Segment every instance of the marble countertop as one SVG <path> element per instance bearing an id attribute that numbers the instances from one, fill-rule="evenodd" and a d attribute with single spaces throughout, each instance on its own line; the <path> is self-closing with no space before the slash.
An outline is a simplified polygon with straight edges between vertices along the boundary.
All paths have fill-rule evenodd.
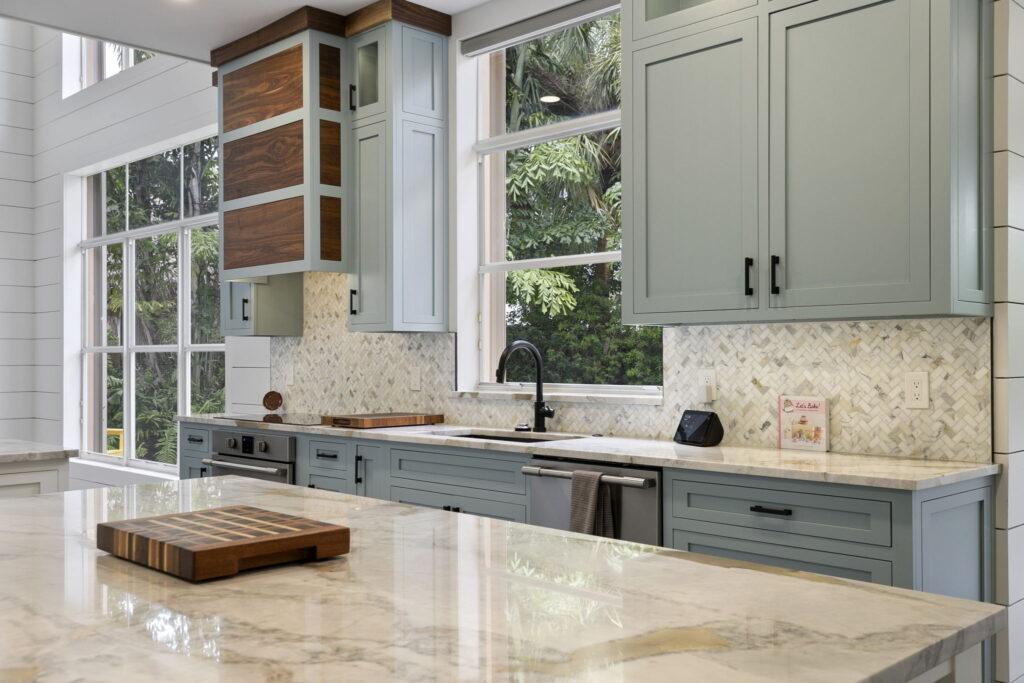
<path id="1" fill-rule="evenodd" d="M 0 464 L 41 461 L 72 458 L 78 456 L 78 451 L 74 449 L 66 449 L 59 445 L 9 438 L 0 438 Z"/>
<path id="2" fill-rule="evenodd" d="M 491 430 L 453 425 L 442 425 L 358 430 L 319 426 L 299 426 L 237 420 L 223 415 L 178 417 L 179 421 L 217 426 L 324 435 L 347 438 L 375 439 L 440 446 L 463 447 L 521 453 L 528 455 L 739 474 L 905 490 L 921 490 L 993 475 L 999 473 L 999 465 L 992 463 L 983 464 L 849 454 L 723 446 L 708 448 L 681 445 L 670 441 L 613 437 L 588 436 L 530 444 L 463 438 L 468 431 L 501 433 L 502 430 Z M 547 432 L 548 437 L 559 435 Z"/>
<path id="3" fill-rule="evenodd" d="M 683 671 L 689 680 L 713 682 L 906 681 L 1006 628 L 1006 610 L 998 606 L 489 519 L 237 477 L 216 477 L 123 488 L 104 488 L 0 501 L 0 679 L 7 680 L 475 680 L 673 680 Z M 322 562 L 265 569 L 203 584 L 192 584 L 113 557 L 95 548 L 97 522 L 230 505 L 247 504 L 351 527 L 351 554 Z"/>

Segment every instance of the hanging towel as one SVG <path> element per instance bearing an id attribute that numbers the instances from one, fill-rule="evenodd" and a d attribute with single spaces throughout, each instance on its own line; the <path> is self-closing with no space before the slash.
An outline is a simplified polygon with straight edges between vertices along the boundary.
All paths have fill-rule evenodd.
<path id="1" fill-rule="evenodd" d="M 601 472 L 577 470 L 573 471 L 570 500 L 570 531 L 612 538 L 615 536 L 610 486 L 601 483 Z"/>

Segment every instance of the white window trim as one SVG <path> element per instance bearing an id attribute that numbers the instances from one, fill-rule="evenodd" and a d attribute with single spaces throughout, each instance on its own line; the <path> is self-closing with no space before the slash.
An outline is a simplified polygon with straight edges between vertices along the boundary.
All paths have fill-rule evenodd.
<path id="1" fill-rule="evenodd" d="M 88 324 L 81 325 L 81 350 L 79 362 L 82 402 L 79 456 L 86 460 L 169 473 L 177 473 L 178 465 L 133 459 L 135 439 L 135 357 L 137 353 L 177 353 L 177 415 L 191 415 L 191 352 L 226 352 L 226 344 L 192 344 L 191 287 L 191 233 L 193 229 L 219 227 L 219 214 L 214 212 L 136 229 L 126 228 L 121 232 L 106 235 L 106 175 L 101 175 L 102 189 L 100 201 L 104 207 L 99 213 L 102 226 L 100 236 L 81 240 L 76 247 L 84 259 L 90 249 L 117 244 L 122 244 L 122 344 L 113 346 L 88 344 Z M 178 338 L 176 344 L 154 345 L 138 345 L 135 341 L 135 245 L 138 240 L 176 233 L 178 238 L 178 289 L 177 314 Z M 116 353 L 122 356 L 125 387 L 123 413 L 122 456 L 113 456 L 88 450 L 89 432 L 85 406 L 90 399 L 86 365 L 88 353 Z M 81 310 L 87 315 L 90 293 L 87 267 L 81 268 Z M 178 145 L 180 157 L 179 170 L 179 216 L 184 213 L 184 145 Z M 125 219 L 128 220 L 128 176 L 125 162 Z M 84 189 L 87 177 L 80 177 L 83 188 L 83 205 L 87 207 L 89 199 Z M 98 412 L 106 419 L 105 408 Z M 106 433 L 105 421 L 100 431 Z M 106 300 L 100 303 L 106 311 Z"/>
<path id="2" fill-rule="evenodd" d="M 455 55 L 452 68 L 455 73 L 472 70 L 476 77 L 468 93 L 456 93 L 457 129 L 453 138 L 458 156 L 460 139 L 469 143 L 462 158 L 475 163 L 474 186 L 459 182 L 459 165 L 453 165 L 453 193 L 474 193 L 475 220 L 470 222 L 460 215 L 453 216 L 456 235 L 455 263 L 466 262 L 458 257 L 466 252 L 465 245 L 475 248 L 476 258 L 471 268 L 462 266 L 452 275 L 457 296 L 453 310 L 458 310 L 457 331 L 462 340 L 457 340 L 457 355 L 471 353 L 474 359 L 457 370 L 455 397 L 506 400 L 532 400 L 534 385 L 530 383 L 499 383 L 488 380 L 497 335 L 494 321 L 487 319 L 487 290 L 484 279 L 487 274 L 530 268 L 551 268 L 575 265 L 621 261 L 621 251 L 614 251 L 514 261 L 501 261 L 489 258 L 485 233 L 487 223 L 486 178 L 487 159 L 490 155 L 515 150 L 558 139 L 621 127 L 621 109 L 597 113 L 521 131 L 481 138 L 478 127 L 489 84 L 481 74 L 485 69 L 478 60 L 486 60 L 489 56 L 467 57 Z M 575 402 L 661 405 L 664 389 L 660 386 L 616 385 L 593 385 L 544 383 L 545 397 L 555 402 Z M 468 137 L 469 130 L 462 122 L 469 118 L 473 120 L 472 137 Z M 459 282 L 468 282 L 472 276 L 472 287 L 458 287 Z M 466 107 L 472 98 L 473 109 Z M 472 239 L 465 239 L 472 230 Z"/>

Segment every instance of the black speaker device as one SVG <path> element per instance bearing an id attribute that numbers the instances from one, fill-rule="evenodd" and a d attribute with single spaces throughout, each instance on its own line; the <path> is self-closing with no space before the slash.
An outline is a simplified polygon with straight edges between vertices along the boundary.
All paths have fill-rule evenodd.
<path id="1" fill-rule="evenodd" d="M 677 443 L 702 447 L 716 446 L 722 441 L 724 434 L 724 428 L 717 414 L 711 411 L 685 410 L 675 433 L 673 440 Z"/>

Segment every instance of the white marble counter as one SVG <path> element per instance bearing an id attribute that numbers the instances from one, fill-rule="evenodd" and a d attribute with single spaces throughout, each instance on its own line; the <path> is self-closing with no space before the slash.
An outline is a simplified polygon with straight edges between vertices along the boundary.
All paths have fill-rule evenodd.
<path id="1" fill-rule="evenodd" d="M 65 449 L 64 447 L 52 444 L 8 438 L 0 438 L 0 464 L 43 461 L 52 460 L 65 460 L 78 455 L 78 451 L 74 449 Z"/>
<path id="2" fill-rule="evenodd" d="M 470 516 L 236 477 L 219 477 L 136 487 L 84 490 L 0 502 L 0 680 L 273 680 L 681 680 L 727 682 L 905 681 L 966 650 L 1005 627 L 1006 611 L 997 606 Z M 203 584 L 192 584 L 109 556 L 94 547 L 97 522 L 221 506 L 245 504 L 349 526 L 353 533 L 351 554 L 319 563 L 271 568 Z"/>
<path id="3" fill-rule="evenodd" d="M 686 446 L 667 441 L 613 437 L 585 437 L 531 444 L 461 438 L 469 431 L 489 431 L 462 426 L 445 425 L 357 430 L 318 426 L 297 426 L 236 420 L 215 415 L 179 417 L 180 421 L 214 426 L 259 429 L 295 433 L 309 433 L 347 438 L 373 439 L 441 446 L 464 447 L 582 460 L 665 467 L 906 490 L 920 490 L 998 474 L 999 466 L 993 463 L 981 464 L 848 454 L 723 446 L 708 448 Z"/>

